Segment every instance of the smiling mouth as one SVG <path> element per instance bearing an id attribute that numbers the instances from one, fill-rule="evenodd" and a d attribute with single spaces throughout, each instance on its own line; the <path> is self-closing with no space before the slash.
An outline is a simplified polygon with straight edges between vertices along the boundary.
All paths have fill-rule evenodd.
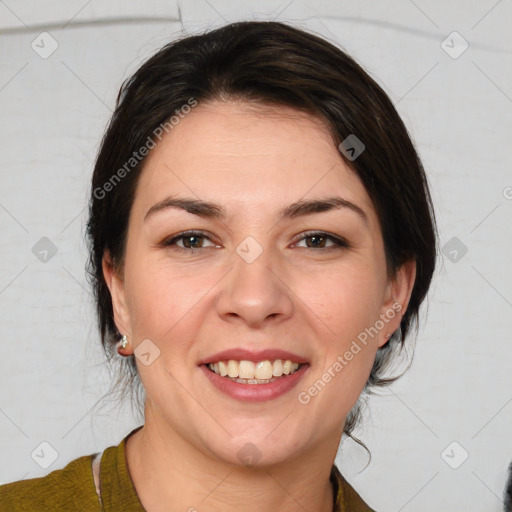
<path id="1" fill-rule="evenodd" d="M 289 360 L 276 359 L 275 361 L 267 360 L 255 362 L 246 360 L 229 360 L 206 364 L 208 369 L 219 376 L 241 384 L 267 384 L 286 377 L 293 374 L 305 365 Z"/>

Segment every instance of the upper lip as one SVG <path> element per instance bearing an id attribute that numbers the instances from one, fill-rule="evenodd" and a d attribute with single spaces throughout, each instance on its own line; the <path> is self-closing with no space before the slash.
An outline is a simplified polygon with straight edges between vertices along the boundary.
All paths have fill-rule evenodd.
<path id="1" fill-rule="evenodd" d="M 260 351 L 252 351 L 240 348 L 234 348 L 225 350 L 202 359 L 198 364 L 200 365 L 219 362 L 219 361 L 234 360 L 240 361 L 245 360 L 254 362 L 258 362 L 268 360 L 272 361 L 277 359 L 286 360 L 302 364 L 309 361 L 303 357 L 291 352 L 279 349 L 268 349 Z"/>

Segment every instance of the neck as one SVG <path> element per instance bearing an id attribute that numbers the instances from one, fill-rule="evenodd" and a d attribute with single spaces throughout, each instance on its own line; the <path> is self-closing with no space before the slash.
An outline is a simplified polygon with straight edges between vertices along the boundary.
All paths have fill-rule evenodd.
<path id="1" fill-rule="evenodd" d="M 331 512 L 333 508 L 333 490 L 330 481 L 330 474 L 339 442 L 339 437 L 314 448 L 292 460 L 260 468 L 234 465 L 209 456 L 196 448 L 168 427 L 160 428 L 153 415 L 147 413 L 144 427 L 129 437 L 126 443 L 126 458 L 130 474 L 141 503 L 147 512 L 178 510 L 193 512 L 201 510 L 230 512 L 239 511 L 242 504 L 245 512 L 268 510 L 279 510 L 285 512 L 295 512 L 307 510 L 311 512 Z"/>

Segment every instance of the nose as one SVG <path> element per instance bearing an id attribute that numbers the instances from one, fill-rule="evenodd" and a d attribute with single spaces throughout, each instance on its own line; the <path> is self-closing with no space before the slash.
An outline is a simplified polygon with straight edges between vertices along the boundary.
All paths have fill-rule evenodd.
<path id="1" fill-rule="evenodd" d="M 264 327 L 266 323 L 283 321 L 291 316 L 293 311 L 292 293 L 283 270 L 272 259 L 269 250 L 265 250 L 256 260 L 249 263 L 235 253 L 233 267 L 223 280 L 217 301 L 218 314 L 226 321 L 238 323 L 243 323 L 252 328 L 259 328 Z"/>

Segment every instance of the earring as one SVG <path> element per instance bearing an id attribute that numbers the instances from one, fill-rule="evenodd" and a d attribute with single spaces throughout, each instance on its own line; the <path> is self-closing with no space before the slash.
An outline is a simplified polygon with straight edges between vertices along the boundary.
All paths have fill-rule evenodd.
<path id="1" fill-rule="evenodd" d="M 397 330 L 394 332 L 385 334 L 385 338 L 386 340 L 401 341 L 402 339 L 402 333 L 401 326 L 399 326 Z"/>
<path id="2" fill-rule="evenodd" d="M 119 342 L 120 346 L 122 349 L 126 349 L 127 346 L 129 342 L 128 343 L 128 339 L 126 335 L 127 334 L 123 334 L 120 341 Z"/>

